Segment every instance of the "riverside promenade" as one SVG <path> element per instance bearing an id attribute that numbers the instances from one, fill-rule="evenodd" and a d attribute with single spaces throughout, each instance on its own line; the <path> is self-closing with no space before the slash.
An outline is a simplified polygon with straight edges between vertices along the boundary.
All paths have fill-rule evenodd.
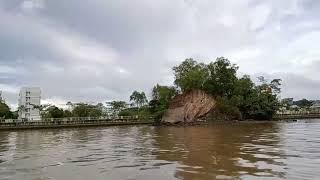
<path id="1" fill-rule="evenodd" d="M 136 125 L 151 124 L 155 121 L 153 117 L 126 116 L 120 116 L 115 118 L 105 117 L 79 117 L 59 118 L 55 118 L 43 119 L 39 121 L 31 121 L 11 120 L 13 119 L 8 120 L 4 120 L 0 121 L 0 130 L 21 129 L 28 129 L 47 128 L 51 128 L 74 127 L 79 127 L 100 126 L 104 126 L 127 125 Z"/>
<path id="2" fill-rule="evenodd" d="M 297 112 L 299 113 L 295 113 L 285 114 L 286 113 L 280 114 L 276 114 L 273 119 L 277 120 L 294 119 L 320 119 L 320 113 L 316 112 L 318 113 L 304 113 L 306 112 L 301 113 Z"/>

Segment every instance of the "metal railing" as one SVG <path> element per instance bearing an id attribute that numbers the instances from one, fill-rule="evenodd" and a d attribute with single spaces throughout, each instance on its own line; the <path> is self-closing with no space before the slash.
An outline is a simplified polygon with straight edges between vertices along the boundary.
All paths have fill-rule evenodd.
<path id="1" fill-rule="evenodd" d="M 154 117 L 150 116 L 146 117 L 146 116 L 141 117 L 137 116 L 119 116 L 117 117 L 78 117 L 56 118 L 46 118 L 41 120 L 35 121 L 18 120 L 16 119 L 12 120 L 8 119 L 0 121 L 0 128 L 13 127 L 49 127 L 54 126 L 52 127 L 59 126 L 82 126 L 89 125 L 87 126 L 94 125 L 115 125 L 128 124 L 151 123 L 154 121 Z"/>
<path id="2" fill-rule="evenodd" d="M 320 118 L 320 113 L 318 112 L 297 112 L 295 113 L 277 113 L 274 117 L 274 119 L 302 119 L 307 118 L 305 119 L 310 118 Z"/>

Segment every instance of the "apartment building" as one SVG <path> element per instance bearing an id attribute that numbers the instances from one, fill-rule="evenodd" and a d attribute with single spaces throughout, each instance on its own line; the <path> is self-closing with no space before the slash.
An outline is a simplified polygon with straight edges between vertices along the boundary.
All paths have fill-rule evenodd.
<path id="1" fill-rule="evenodd" d="M 19 107 L 19 119 L 21 120 L 34 121 L 41 120 L 40 111 L 39 109 L 40 105 L 41 95 L 41 91 L 39 87 L 22 87 L 19 94 L 19 103 L 18 101 Z"/>

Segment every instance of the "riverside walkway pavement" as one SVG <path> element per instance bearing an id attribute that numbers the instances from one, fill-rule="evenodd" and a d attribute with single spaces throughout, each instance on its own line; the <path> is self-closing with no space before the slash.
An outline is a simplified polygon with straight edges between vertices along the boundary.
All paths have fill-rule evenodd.
<path id="1" fill-rule="evenodd" d="M 101 126 L 105 126 L 128 125 L 136 125 L 149 124 L 153 124 L 154 120 L 154 117 L 149 117 L 129 116 L 120 116 L 115 118 L 105 117 L 80 117 L 58 118 L 54 118 L 44 119 L 37 121 L 25 121 L 9 119 L 0 121 L 0 130 L 19 129 L 26 129 L 47 128 L 51 128 L 74 127 L 78 127 Z"/>
<path id="2" fill-rule="evenodd" d="M 279 120 L 288 119 L 320 119 L 320 113 L 292 113 L 290 114 L 276 114 L 273 119 Z"/>

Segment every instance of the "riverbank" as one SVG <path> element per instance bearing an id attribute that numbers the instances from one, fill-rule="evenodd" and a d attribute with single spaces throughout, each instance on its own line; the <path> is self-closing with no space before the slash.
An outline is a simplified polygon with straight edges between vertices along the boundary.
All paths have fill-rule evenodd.
<path id="1" fill-rule="evenodd" d="M 39 129 L 62 128 L 72 128 L 91 127 L 114 126 L 138 125 L 150 125 L 162 127 L 171 126 L 177 127 L 198 126 L 216 125 L 223 124 L 223 125 L 228 124 L 233 125 L 231 124 L 250 123 L 259 123 L 282 122 L 296 122 L 300 119 L 282 119 L 264 120 L 260 121 L 256 120 L 244 120 L 240 121 L 234 120 L 216 120 L 200 121 L 184 123 L 168 123 L 164 122 L 157 125 L 153 119 L 148 119 L 142 120 L 136 119 L 132 120 L 132 119 L 125 120 L 125 119 L 110 120 L 104 119 L 106 120 L 93 120 L 71 121 L 44 121 L 22 122 L 14 122 L 0 123 L 0 130 L 8 130 L 31 129 Z M 301 118 L 301 120 L 314 119 L 320 119 L 318 118 Z"/>
<path id="2" fill-rule="evenodd" d="M 153 124 L 154 120 L 152 119 L 145 119 L 141 120 L 137 119 L 112 119 L 114 120 L 106 119 L 92 119 L 90 120 L 65 120 L 45 121 L 41 121 L 19 122 L 10 122 L 0 123 L 0 130 L 6 130 L 27 129 L 37 129 L 58 128 L 72 128 L 79 127 L 108 126 L 113 126 L 134 125 L 140 125 Z"/>
<path id="3" fill-rule="evenodd" d="M 301 118 L 299 119 L 281 119 L 263 120 L 215 120 L 201 121 L 182 123 L 184 122 L 174 123 L 170 123 L 164 122 L 157 125 L 155 126 L 162 126 L 164 127 L 169 126 L 178 127 L 197 126 L 202 126 L 220 124 L 224 124 L 222 125 L 229 124 L 239 124 L 246 123 L 250 124 L 250 123 L 254 124 L 259 123 L 272 123 L 276 122 L 285 123 L 290 123 L 297 122 L 301 120 L 305 121 L 308 120 L 319 119 L 320 121 L 320 118 Z"/>

